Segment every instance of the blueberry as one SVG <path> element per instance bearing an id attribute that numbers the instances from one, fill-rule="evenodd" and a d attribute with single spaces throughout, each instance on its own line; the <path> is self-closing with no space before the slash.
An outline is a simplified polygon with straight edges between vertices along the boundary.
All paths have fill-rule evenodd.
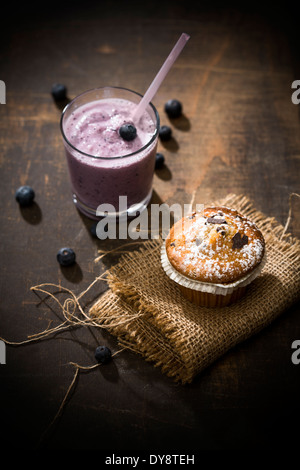
<path id="1" fill-rule="evenodd" d="M 67 95 L 67 89 L 65 85 L 58 83 L 54 84 L 53 84 L 51 92 L 53 97 L 56 101 L 61 101 L 66 99 Z"/>
<path id="2" fill-rule="evenodd" d="M 170 118 L 176 118 L 180 116 L 182 112 L 182 105 L 178 100 L 174 99 L 170 100 L 165 104 L 165 111 Z"/>
<path id="3" fill-rule="evenodd" d="M 76 257 L 75 253 L 72 249 L 68 247 L 64 247 L 59 250 L 57 254 L 57 260 L 61 266 L 69 266 L 75 263 Z"/>
<path id="4" fill-rule="evenodd" d="M 90 228 L 91 235 L 96 238 L 97 238 L 97 230 L 96 232 L 97 228 L 98 222 L 95 222 Z"/>
<path id="5" fill-rule="evenodd" d="M 95 357 L 98 362 L 103 364 L 109 362 L 109 361 L 111 358 L 111 352 L 109 348 L 105 346 L 98 346 L 95 351 Z"/>
<path id="6" fill-rule="evenodd" d="M 35 195 L 34 190 L 29 186 L 25 185 L 18 188 L 15 194 L 15 197 L 18 203 L 23 207 L 31 205 L 34 199 Z"/>
<path id="7" fill-rule="evenodd" d="M 159 136 L 161 140 L 162 141 L 166 141 L 170 140 L 172 135 L 172 131 L 170 127 L 165 125 L 163 125 L 162 127 L 161 125 L 159 132 Z"/>
<path id="8" fill-rule="evenodd" d="M 164 164 L 165 159 L 163 154 L 159 153 L 156 154 L 155 169 L 160 169 Z"/>
<path id="9" fill-rule="evenodd" d="M 137 132 L 135 127 L 131 124 L 125 124 L 121 126 L 119 130 L 119 133 L 122 138 L 127 141 L 131 141 L 134 139 L 135 139 Z"/>

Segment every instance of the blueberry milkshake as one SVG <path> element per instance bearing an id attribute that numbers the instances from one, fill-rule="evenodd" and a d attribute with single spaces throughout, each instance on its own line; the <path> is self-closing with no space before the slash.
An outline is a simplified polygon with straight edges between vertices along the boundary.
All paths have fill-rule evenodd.
<path id="1" fill-rule="evenodd" d="M 140 99 L 140 95 L 125 89 L 111 88 L 104 88 L 84 93 L 71 102 L 64 110 L 61 121 L 61 128 L 64 140 L 74 202 L 81 211 L 91 217 L 95 217 L 98 205 L 109 204 L 119 211 L 119 196 L 126 196 L 128 208 L 132 206 L 137 208 L 147 205 L 151 197 L 159 126 L 159 118 L 157 112 L 150 104 L 138 122 L 133 122 L 132 117 Z"/>

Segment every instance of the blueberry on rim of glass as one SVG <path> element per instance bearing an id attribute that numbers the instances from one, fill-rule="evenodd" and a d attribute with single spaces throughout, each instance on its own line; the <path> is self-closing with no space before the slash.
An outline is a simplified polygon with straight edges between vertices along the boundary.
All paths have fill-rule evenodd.
<path id="1" fill-rule="evenodd" d="M 18 188 L 15 194 L 15 197 L 20 206 L 25 207 L 31 205 L 33 201 L 35 196 L 35 192 L 34 191 L 30 186 L 26 185 L 25 185 Z"/>
<path id="2" fill-rule="evenodd" d="M 134 140 L 137 134 L 137 132 L 135 126 L 129 123 L 126 123 L 121 126 L 119 130 L 119 134 L 121 137 L 122 138 L 127 141 L 131 141 Z"/>
<path id="3" fill-rule="evenodd" d="M 70 266 L 74 264 L 76 259 L 76 255 L 72 248 L 68 247 L 64 247 L 60 249 L 57 254 L 57 260 L 61 266 Z"/>

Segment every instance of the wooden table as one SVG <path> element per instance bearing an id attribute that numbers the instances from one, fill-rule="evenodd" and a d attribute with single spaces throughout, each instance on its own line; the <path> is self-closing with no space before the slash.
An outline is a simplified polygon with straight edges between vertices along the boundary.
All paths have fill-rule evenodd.
<path id="1" fill-rule="evenodd" d="M 117 256 L 95 266 L 94 259 L 100 249 L 113 249 L 119 241 L 99 241 L 90 235 L 91 221 L 79 214 L 71 201 L 66 163 L 59 126 L 61 107 L 56 105 L 49 93 L 54 82 L 66 83 L 70 99 L 87 89 L 106 85 L 125 86 L 143 94 L 182 31 L 190 33 L 191 39 L 153 100 L 161 116 L 161 124 L 169 124 L 163 109 L 167 99 L 178 98 L 184 105 L 184 117 L 178 127 L 172 124 L 173 138 L 168 144 L 159 143 L 159 150 L 165 154 L 166 166 L 155 174 L 153 201 L 188 203 L 195 191 L 198 203 L 205 203 L 232 193 L 248 195 L 259 210 L 285 224 L 289 209 L 289 194 L 299 191 L 299 158 L 300 152 L 299 107 L 291 102 L 291 83 L 300 77 L 296 43 L 296 14 L 290 9 L 261 11 L 252 5 L 246 12 L 234 7 L 197 7 L 184 2 L 145 2 L 128 7 L 126 2 L 79 3 L 43 8 L 42 12 L 27 4 L 7 16 L 2 29 L 1 79 L 6 83 L 6 104 L 0 106 L 1 126 L 1 303 L 0 336 L 10 341 L 21 342 L 31 335 L 59 323 L 59 310 L 52 300 L 43 302 L 30 290 L 31 286 L 46 282 L 62 285 L 79 295 Z M 291 342 L 300 338 L 299 305 L 295 305 L 260 333 L 231 350 L 187 386 L 179 386 L 130 350 L 120 353 L 109 366 L 80 374 L 63 412 L 41 444 L 46 449 L 98 449 L 109 455 L 129 451 L 178 451 L 182 453 L 220 449 L 276 449 L 287 435 L 291 448 L 297 439 L 296 425 L 299 414 L 300 365 L 291 363 Z M 12 441 L 22 448 L 34 449 L 56 414 L 74 376 L 74 368 L 70 362 L 86 365 L 94 364 L 94 349 L 103 342 L 114 352 L 119 349 L 116 340 L 103 330 L 79 327 L 39 341 L 19 346 L 6 346 L 6 364 L 1 365 L 1 423 L 8 443 Z M 22 184 L 32 185 L 36 193 L 35 206 L 21 211 L 15 200 L 15 190 Z M 60 268 L 56 260 L 58 248 L 71 245 L 77 254 L 77 265 L 69 270 Z M 300 201 L 294 196 L 291 200 L 292 214 L 289 231 L 300 237 Z M 100 284 L 97 295 L 106 289 L 105 284 Z"/>

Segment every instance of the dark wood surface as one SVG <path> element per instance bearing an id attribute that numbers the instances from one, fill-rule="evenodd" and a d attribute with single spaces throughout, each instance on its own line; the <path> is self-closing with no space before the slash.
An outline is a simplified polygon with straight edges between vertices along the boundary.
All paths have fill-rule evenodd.
<path id="1" fill-rule="evenodd" d="M 27 4 L 8 13 L 1 32 L 0 78 L 6 82 L 6 104 L 0 106 L 1 220 L 1 299 L 0 336 L 10 341 L 24 341 L 27 337 L 59 322 L 59 310 L 51 301 L 41 302 L 29 287 L 45 282 L 61 285 L 78 294 L 101 272 L 118 259 L 114 255 L 95 266 L 98 249 L 111 249 L 118 245 L 118 241 L 101 242 L 89 235 L 92 222 L 79 214 L 71 201 L 66 163 L 59 127 L 60 110 L 49 93 L 54 82 L 66 83 L 70 99 L 90 88 L 107 85 L 124 86 L 143 93 L 181 33 L 190 33 L 191 39 L 153 100 L 161 116 L 161 124 L 169 124 L 163 109 L 167 99 L 176 98 L 183 102 L 184 114 L 178 125 L 171 123 L 174 138 L 170 144 L 158 144 L 166 159 L 166 167 L 155 174 L 153 201 L 189 203 L 195 190 L 198 203 L 205 203 L 230 193 L 245 194 L 253 200 L 257 208 L 285 225 L 288 214 L 290 193 L 299 191 L 299 158 L 300 154 L 299 107 L 291 102 L 291 83 L 300 77 L 297 43 L 297 17 L 292 7 L 261 10 L 252 4 L 244 11 L 236 7 L 201 7 L 188 2 L 87 2 L 82 5 L 44 5 L 42 11 Z M 80 374 L 75 388 L 63 412 L 41 445 L 44 449 L 97 449 L 108 453 L 132 450 L 189 451 L 230 449 L 277 449 L 286 437 L 289 447 L 296 443 L 296 426 L 299 415 L 300 366 L 291 362 L 292 342 L 300 338 L 299 305 L 295 305 L 260 333 L 234 348 L 196 378 L 193 384 L 186 386 L 177 385 L 150 364 L 130 351 L 118 354 L 110 365 Z M 83 365 L 93 365 L 95 346 L 104 342 L 114 352 L 119 349 L 115 339 L 102 330 L 80 327 L 29 345 L 6 347 L 6 364 L 0 366 L 1 422 L 7 442 L 17 442 L 19 448 L 36 449 L 41 436 L 56 414 L 74 375 L 70 361 Z M 21 211 L 14 197 L 15 191 L 22 184 L 30 184 L 36 192 L 35 206 Z M 61 269 L 55 259 L 58 248 L 71 245 L 77 253 L 77 265 L 69 269 Z M 292 199 L 293 214 L 289 228 L 295 236 L 300 236 L 300 201 L 296 197 Z M 107 287 L 101 283 L 94 296 Z"/>

